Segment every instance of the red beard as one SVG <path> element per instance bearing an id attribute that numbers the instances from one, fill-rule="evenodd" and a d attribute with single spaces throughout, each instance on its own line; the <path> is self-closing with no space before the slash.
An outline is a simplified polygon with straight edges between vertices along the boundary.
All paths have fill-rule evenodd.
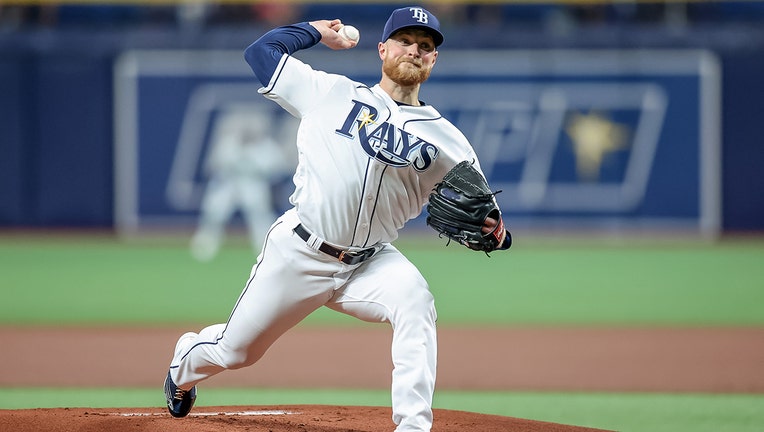
<path id="1" fill-rule="evenodd" d="M 405 60 L 402 58 L 397 61 L 383 61 L 383 72 L 394 82 L 403 86 L 411 86 L 423 83 L 428 79 L 431 71 L 432 70 L 421 66 L 421 62 L 417 63 Z M 401 64 L 406 62 L 413 63 L 420 67 L 401 66 Z"/>

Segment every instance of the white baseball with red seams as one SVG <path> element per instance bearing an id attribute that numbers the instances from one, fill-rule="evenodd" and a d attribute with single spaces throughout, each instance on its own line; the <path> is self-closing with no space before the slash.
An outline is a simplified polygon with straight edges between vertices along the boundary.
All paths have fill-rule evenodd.
<path id="1" fill-rule="evenodd" d="M 344 38 L 356 42 L 358 42 L 360 38 L 360 34 L 359 30 L 355 27 L 351 25 L 345 25 L 337 32 Z"/>

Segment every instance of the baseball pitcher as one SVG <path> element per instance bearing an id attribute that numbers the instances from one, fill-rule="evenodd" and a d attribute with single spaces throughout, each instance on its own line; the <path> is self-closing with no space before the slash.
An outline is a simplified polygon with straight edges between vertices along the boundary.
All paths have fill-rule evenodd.
<path id="1" fill-rule="evenodd" d="M 470 144 L 463 134 L 432 106 L 419 99 L 420 85 L 430 76 L 443 38 L 437 18 L 421 6 L 395 9 L 385 24 L 377 50 L 383 69 L 380 81 L 372 86 L 314 69 L 291 55 L 320 43 L 337 50 L 354 48 L 358 42 L 340 35 L 340 19 L 306 22 L 270 30 L 245 50 L 245 58 L 262 85 L 259 92 L 301 120 L 297 135 L 298 163 L 294 177 L 293 207 L 277 219 L 268 232 L 262 251 L 227 321 L 179 337 L 164 385 L 168 408 L 175 418 L 189 414 L 197 395 L 197 384 L 222 371 L 255 364 L 274 341 L 322 305 L 369 322 L 388 323 L 392 328 L 392 419 L 398 431 L 431 431 L 433 419 L 431 406 L 436 377 L 437 348 L 434 299 L 420 271 L 391 244 L 404 224 L 428 207 L 430 225 L 440 233 L 471 249 L 487 252 L 511 247 L 511 238 Z"/>

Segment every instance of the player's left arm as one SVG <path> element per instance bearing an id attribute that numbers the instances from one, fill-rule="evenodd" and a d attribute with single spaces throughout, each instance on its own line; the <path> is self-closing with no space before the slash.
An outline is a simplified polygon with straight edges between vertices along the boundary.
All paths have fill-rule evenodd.
<path id="1" fill-rule="evenodd" d="M 503 221 L 503 218 L 499 215 L 498 219 L 487 217 L 481 230 L 484 235 L 493 235 L 497 240 L 499 245 L 496 249 L 500 250 L 505 250 L 510 248 L 512 244 L 512 240 L 511 233 L 506 228 Z"/>
<path id="2" fill-rule="evenodd" d="M 481 232 L 485 235 L 492 235 L 497 239 L 498 243 L 497 250 L 505 250 L 510 248 L 512 244 L 512 237 L 510 232 L 506 227 L 503 220 L 503 217 L 499 214 L 498 219 L 488 216 L 484 222 Z M 473 165 L 485 178 L 485 175 L 482 170 L 479 159 L 473 152 L 464 159 L 473 160 Z"/>

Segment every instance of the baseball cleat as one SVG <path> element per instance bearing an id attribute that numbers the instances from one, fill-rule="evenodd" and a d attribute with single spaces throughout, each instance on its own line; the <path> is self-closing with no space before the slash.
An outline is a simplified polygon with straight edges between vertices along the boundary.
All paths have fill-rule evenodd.
<path id="1" fill-rule="evenodd" d="M 187 416 L 194 404 L 196 397 L 197 391 L 195 386 L 188 391 L 180 389 L 173 381 L 169 371 L 165 381 L 164 387 L 168 410 L 173 417 L 179 418 Z"/>

